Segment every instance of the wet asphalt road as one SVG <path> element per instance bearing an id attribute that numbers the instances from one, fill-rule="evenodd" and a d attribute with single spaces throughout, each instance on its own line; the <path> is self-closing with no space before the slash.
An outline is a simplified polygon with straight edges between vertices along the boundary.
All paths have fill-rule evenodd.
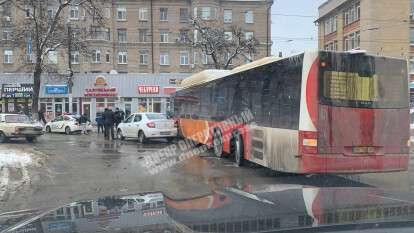
<path id="1" fill-rule="evenodd" d="M 107 141 L 101 136 L 94 133 L 90 135 L 78 135 L 48 134 L 43 136 L 34 144 L 28 144 L 23 141 L 14 141 L 0 146 L 0 148 L 16 149 L 30 152 L 34 154 L 36 163 L 32 166 L 22 169 L 10 169 L 8 186 L 0 194 L 0 213 L 11 211 L 38 208 L 54 208 L 75 201 L 93 199 L 103 196 L 112 195 L 124 195 L 137 193 L 159 191 L 163 192 L 173 199 L 181 199 L 209 194 L 213 190 L 224 187 L 230 187 L 259 189 L 280 188 L 290 185 L 327 187 L 364 186 L 370 185 L 386 189 L 394 189 L 402 191 L 414 191 L 414 185 L 410 182 L 411 172 L 406 172 L 387 174 L 376 174 L 348 176 L 344 177 L 315 175 L 311 176 L 282 174 L 251 164 L 241 167 L 236 167 L 230 158 L 219 159 L 214 157 L 210 151 L 177 163 L 169 163 L 170 167 L 161 169 L 156 175 L 150 172 L 155 170 L 146 166 L 146 158 L 155 156 L 160 149 L 170 146 L 166 141 L 161 140 L 155 141 L 142 145 L 133 140 L 127 141 Z"/>

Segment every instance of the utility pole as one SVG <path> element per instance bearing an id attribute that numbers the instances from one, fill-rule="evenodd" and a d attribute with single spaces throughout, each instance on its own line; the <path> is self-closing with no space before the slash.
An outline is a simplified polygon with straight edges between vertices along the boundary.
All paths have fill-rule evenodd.
<path id="1" fill-rule="evenodd" d="M 151 25 L 151 61 L 152 73 L 155 73 L 154 60 L 154 31 L 153 14 L 153 0 L 150 0 L 150 9 Z"/>
<path id="2" fill-rule="evenodd" d="M 67 28 L 68 34 L 68 45 L 67 43 L 68 49 L 68 75 L 67 79 L 69 103 L 69 113 L 71 113 L 73 112 L 73 108 L 72 103 L 73 102 L 72 97 L 73 78 L 73 73 L 71 61 L 72 45 L 72 30 L 70 25 L 68 24 Z"/>

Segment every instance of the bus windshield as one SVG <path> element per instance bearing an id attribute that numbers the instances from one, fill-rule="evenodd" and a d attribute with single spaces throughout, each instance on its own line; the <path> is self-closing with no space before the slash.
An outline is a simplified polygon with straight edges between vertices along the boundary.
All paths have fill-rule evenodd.
<path id="1" fill-rule="evenodd" d="M 409 103 L 408 88 L 407 63 L 403 60 L 389 58 L 368 56 L 361 54 L 329 53 L 327 52 L 321 52 L 320 79 L 319 84 L 320 88 L 320 95 L 321 103 L 327 105 L 343 107 L 370 108 L 408 108 Z"/>

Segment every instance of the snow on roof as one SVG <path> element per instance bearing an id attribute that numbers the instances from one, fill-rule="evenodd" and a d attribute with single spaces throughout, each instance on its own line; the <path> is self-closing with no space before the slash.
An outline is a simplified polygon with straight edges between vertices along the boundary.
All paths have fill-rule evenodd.
<path id="1" fill-rule="evenodd" d="M 250 69 L 268 64 L 282 59 L 282 58 L 274 56 L 270 57 L 266 57 L 250 63 L 237 67 L 232 70 L 217 70 L 211 69 L 202 71 L 191 76 L 187 78 L 182 81 L 181 86 L 182 88 L 186 88 L 194 86 L 203 84 L 214 80 L 226 77 L 230 75 L 242 72 Z"/>
<path id="2" fill-rule="evenodd" d="M 208 69 L 210 70 L 205 70 L 195 74 L 185 79 L 181 82 L 181 87 L 183 88 L 187 88 L 192 86 L 199 85 L 205 83 L 227 76 L 232 72 L 228 70 L 218 70 Z"/>

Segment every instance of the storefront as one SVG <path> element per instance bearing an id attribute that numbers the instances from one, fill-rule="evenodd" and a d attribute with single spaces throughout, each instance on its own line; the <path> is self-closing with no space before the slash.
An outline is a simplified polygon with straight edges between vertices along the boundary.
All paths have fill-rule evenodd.
<path id="1" fill-rule="evenodd" d="M 1 93 L 1 111 L 9 113 L 23 113 L 27 114 L 31 112 L 32 97 L 33 91 L 33 84 L 27 83 L 13 83 L 9 84 L 2 84 Z"/>
<path id="2" fill-rule="evenodd" d="M 74 75 L 72 91 L 70 95 L 66 77 L 62 76 L 55 76 L 51 75 L 42 77 L 39 105 L 39 109 L 43 110 L 48 121 L 62 114 L 68 113 L 81 114 L 85 113 L 94 122 L 97 113 L 103 112 L 105 108 L 120 108 L 128 115 L 134 112 L 167 112 L 170 107 L 170 97 L 171 93 L 175 92 L 181 80 L 189 76 L 191 74 L 176 73 L 169 73 L 167 74 L 118 74 L 114 75 L 106 74 L 90 74 Z M 29 74 L 0 74 L 1 95 L 0 108 L 1 112 L 30 112 L 33 89 L 33 77 Z"/>
<path id="3" fill-rule="evenodd" d="M 56 117 L 66 113 L 70 112 L 69 107 L 69 98 L 67 97 L 68 93 L 68 86 L 65 84 L 46 84 L 41 86 L 43 92 L 40 99 L 40 109 L 45 112 L 45 117 L 47 121 L 49 121 Z"/>
<path id="4" fill-rule="evenodd" d="M 84 75 L 76 77 L 74 81 L 73 94 L 73 98 L 79 105 L 80 113 L 86 113 L 93 121 L 98 113 L 103 112 L 105 108 L 110 108 L 114 109 L 117 107 L 124 111 L 128 115 L 134 112 L 167 112 L 170 107 L 170 95 L 177 90 L 177 84 L 181 80 L 189 76 L 189 74 L 127 74 L 109 75 Z"/>

